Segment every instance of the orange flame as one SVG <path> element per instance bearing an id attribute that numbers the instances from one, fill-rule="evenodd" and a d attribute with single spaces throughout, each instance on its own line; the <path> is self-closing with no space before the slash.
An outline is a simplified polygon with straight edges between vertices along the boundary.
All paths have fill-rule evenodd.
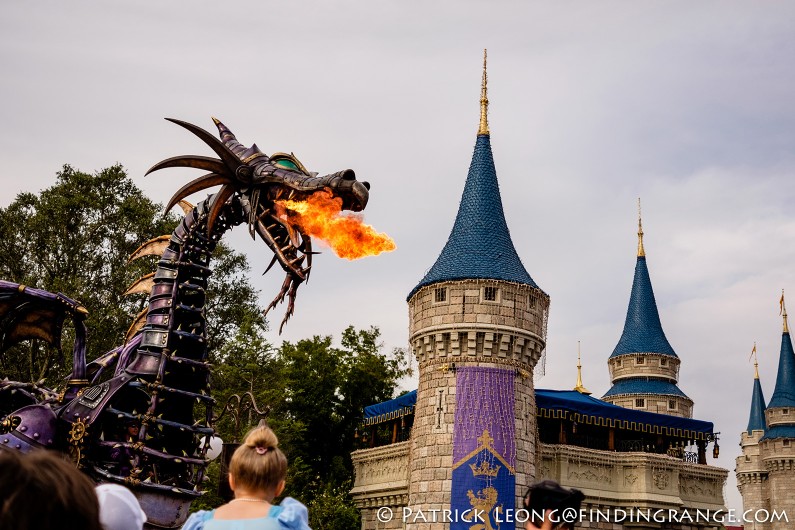
<path id="1" fill-rule="evenodd" d="M 394 242 L 387 234 L 377 232 L 372 226 L 365 224 L 360 214 L 351 214 L 341 215 L 342 207 L 342 199 L 333 197 L 330 192 L 324 190 L 313 193 L 306 201 L 296 201 L 288 200 L 276 201 L 278 216 L 299 227 L 305 233 L 325 241 L 339 257 L 353 260 L 394 250 L 396 246 Z"/>

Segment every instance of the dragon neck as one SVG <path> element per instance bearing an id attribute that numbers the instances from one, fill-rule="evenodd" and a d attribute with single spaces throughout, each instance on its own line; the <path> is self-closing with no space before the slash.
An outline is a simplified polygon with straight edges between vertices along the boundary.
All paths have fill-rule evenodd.
<path id="1" fill-rule="evenodd" d="M 150 293 L 146 322 L 142 330 L 137 357 L 126 370 L 137 375 L 156 375 L 158 380 L 163 381 L 164 369 L 163 359 L 168 358 L 195 368 L 206 368 L 207 348 L 206 344 L 205 295 L 211 270 L 209 266 L 210 259 L 221 236 L 229 229 L 243 222 L 244 218 L 239 200 L 235 196 L 223 208 L 213 224 L 212 233 L 207 233 L 208 206 L 212 196 L 195 206 L 183 219 L 172 233 L 169 245 L 161 255 L 154 277 L 154 284 Z"/>

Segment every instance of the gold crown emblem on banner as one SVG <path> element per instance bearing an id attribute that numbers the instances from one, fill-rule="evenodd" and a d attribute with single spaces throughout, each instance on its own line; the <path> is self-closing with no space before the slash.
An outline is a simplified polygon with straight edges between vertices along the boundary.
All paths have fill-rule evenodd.
<path id="1" fill-rule="evenodd" d="M 479 465 L 469 464 L 474 476 L 479 476 L 496 477 L 498 473 L 501 466 L 490 467 L 488 462 L 484 460 Z"/>

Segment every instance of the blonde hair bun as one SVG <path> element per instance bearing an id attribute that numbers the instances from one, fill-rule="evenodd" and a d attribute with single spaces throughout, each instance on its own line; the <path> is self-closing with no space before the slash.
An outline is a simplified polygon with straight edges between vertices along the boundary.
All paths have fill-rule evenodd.
<path id="1" fill-rule="evenodd" d="M 259 426 L 250 431 L 246 437 L 244 444 L 249 447 L 252 448 L 262 447 L 268 450 L 278 448 L 278 439 L 274 432 L 267 426 Z"/>

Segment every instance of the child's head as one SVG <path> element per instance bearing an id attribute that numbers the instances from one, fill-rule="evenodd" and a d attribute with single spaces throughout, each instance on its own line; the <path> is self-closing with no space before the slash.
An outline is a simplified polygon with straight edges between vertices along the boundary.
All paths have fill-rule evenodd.
<path id="1" fill-rule="evenodd" d="M 278 440 L 274 432 L 268 426 L 259 426 L 248 433 L 244 442 L 234 453 L 230 462 L 229 471 L 233 478 L 236 488 L 241 488 L 252 491 L 265 491 L 277 496 L 281 492 L 276 490 L 285 479 L 287 471 L 287 459 L 278 446 Z"/>

